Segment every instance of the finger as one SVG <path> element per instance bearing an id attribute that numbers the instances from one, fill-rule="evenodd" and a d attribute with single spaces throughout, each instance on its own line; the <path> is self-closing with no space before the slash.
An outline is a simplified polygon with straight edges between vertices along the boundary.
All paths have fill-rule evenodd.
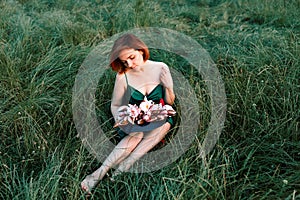
<path id="1" fill-rule="evenodd" d="M 123 111 L 127 109 L 127 106 L 120 106 L 117 111 L 119 111 L 117 112 Z"/>
<path id="2" fill-rule="evenodd" d="M 170 71 L 167 67 L 163 67 L 162 70 L 162 72 L 169 73 Z"/>

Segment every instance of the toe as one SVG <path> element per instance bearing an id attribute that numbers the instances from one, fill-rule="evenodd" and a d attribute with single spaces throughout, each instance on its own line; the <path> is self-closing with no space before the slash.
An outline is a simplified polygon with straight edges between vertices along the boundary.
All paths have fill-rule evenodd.
<path id="1" fill-rule="evenodd" d="M 86 192 L 88 192 L 88 187 L 83 183 L 81 183 L 81 189 Z"/>

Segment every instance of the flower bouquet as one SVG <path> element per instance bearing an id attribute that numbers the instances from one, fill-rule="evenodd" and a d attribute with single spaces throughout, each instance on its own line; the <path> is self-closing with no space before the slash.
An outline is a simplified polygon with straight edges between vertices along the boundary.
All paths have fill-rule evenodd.
<path id="1" fill-rule="evenodd" d="M 118 113 L 117 120 L 114 126 L 115 127 L 117 127 L 121 125 L 127 125 L 128 123 L 140 125 L 147 124 L 151 122 L 156 121 L 164 120 L 166 117 L 173 116 L 177 113 L 176 112 L 170 105 L 164 105 L 164 102 L 162 98 L 159 104 L 155 104 L 152 100 L 149 100 L 145 97 L 143 101 L 141 102 L 139 106 L 135 105 L 128 104 L 128 106 L 122 106 L 118 109 Z"/>

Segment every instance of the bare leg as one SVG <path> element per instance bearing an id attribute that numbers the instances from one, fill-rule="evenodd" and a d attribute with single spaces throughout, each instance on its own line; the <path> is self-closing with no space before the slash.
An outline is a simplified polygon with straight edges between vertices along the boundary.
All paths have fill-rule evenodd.
<path id="1" fill-rule="evenodd" d="M 139 144 L 143 137 L 143 133 L 141 132 L 135 132 L 137 133 L 132 133 L 121 140 L 110 154 L 105 160 L 101 166 L 100 168 L 99 168 L 90 175 L 89 175 L 81 182 L 81 186 L 83 190 L 89 193 L 92 188 L 103 178 L 110 168 L 111 168 L 117 165 L 129 155 L 134 149 Z"/>
<path id="2" fill-rule="evenodd" d="M 154 147 L 163 139 L 168 132 L 171 126 L 169 123 L 165 123 L 164 125 L 155 129 L 144 134 L 144 138 L 142 140 L 124 161 L 119 164 L 119 166 L 114 175 L 116 175 L 121 172 L 128 171 L 131 166 L 139 159 Z"/>

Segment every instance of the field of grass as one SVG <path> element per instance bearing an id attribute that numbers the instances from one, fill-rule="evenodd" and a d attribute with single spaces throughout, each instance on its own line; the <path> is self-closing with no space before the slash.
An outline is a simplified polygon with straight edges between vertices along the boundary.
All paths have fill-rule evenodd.
<path id="1" fill-rule="evenodd" d="M 227 100 L 227 109 L 225 127 L 215 147 L 206 157 L 205 162 L 199 155 L 199 148 L 205 134 L 209 120 L 209 99 L 204 86 L 197 93 L 199 97 L 199 105 L 204 112 L 201 118 L 203 124 L 199 129 L 199 136 L 187 152 L 172 164 L 155 172 L 142 174 L 124 173 L 114 182 L 104 179 L 95 190 L 92 199 L 251 199 L 300 199 L 300 105 L 299 101 L 300 87 L 300 2 L 296 0 L 195 0 L 154 1 L 130 0 L 121 1 L 91 0 L 1 0 L 0 5 L 0 138 L 0 199 L 84 199 L 84 195 L 80 189 L 79 185 L 83 178 L 101 164 L 82 144 L 77 134 L 72 115 L 72 90 L 77 72 L 85 58 L 99 43 L 117 33 L 139 27 L 162 27 L 178 31 L 192 37 L 207 50 L 218 67 L 225 85 Z M 185 67 L 186 62 L 176 62 L 176 56 L 165 56 L 168 66 L 182 71 L 190 82 L 195 85 L 204 85 L 191 66 Z M 97 94 L 97 101 L 109 103 L 111 86 L 107 95 Z M 108 71 L 104 84 L 112 86 L 114 73 Z M 98 109 L 99 119 L 110 117 L 105 110 Z"/>

